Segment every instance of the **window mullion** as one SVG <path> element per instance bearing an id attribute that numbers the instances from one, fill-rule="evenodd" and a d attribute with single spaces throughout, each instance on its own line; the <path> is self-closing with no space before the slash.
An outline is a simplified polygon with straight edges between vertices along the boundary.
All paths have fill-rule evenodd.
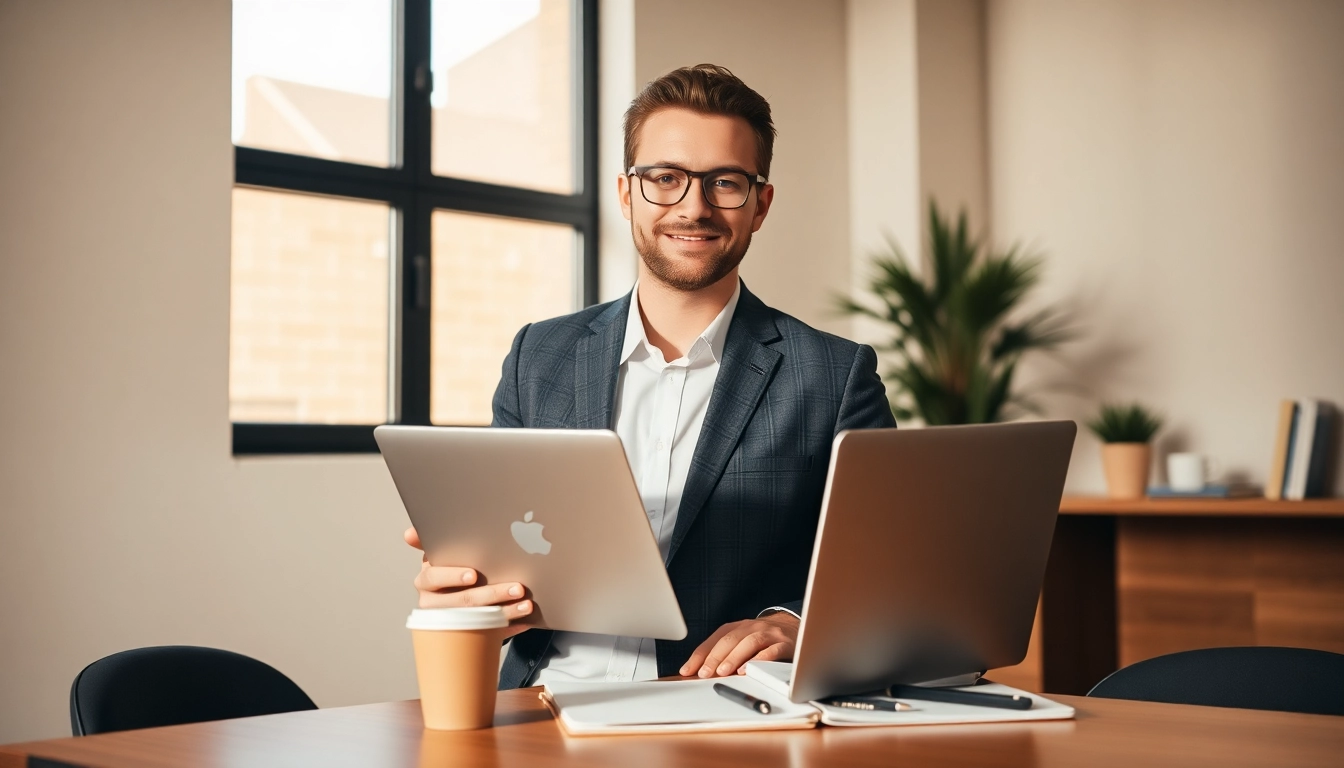
<path id="1" fill-rule="evenodd" d="M 430 338 L 432 295 L 432 265 L 430 237 L 432 208 L 424 192 L 423 182 L 430 177 L 431 112 L 429 99 L 432 86 L 430 65 L 431 15 L 430 0 L 399 0 L 403 34 L 400 39 L 399 66 L 404 75 L 400 91 L 402 98 L 400 149 L 404 172 L 417 182 L 404 216 L 400 283 L 403 287 L 400 303 L 401 314 L 399 347 L 400 353 L 399 422 L 406 424 L 428 424 L 430 420 Z"/>
<path id="2" fill-rule="evenodd" d="M 581 147 L 578 163 L 582 171 L 581 194 L 588 219 L 581 229 L 582 243 L 583 301 L 585 305 L 597 304 L 599 296 L 598 252 L 598 198 L 599 170 L 598 123 L 599 117 L 598 88 L 598 0 L 579 0 L 579 34 L 577 38 L 580 57 L 578 91 L 580 103 Z"/>
<path id="3" fill-rule="evenodd" d="M 431 24 L 431 0 L 400 0 L 403 6 L 404 30 L 400 63 L 405 74 L 403 86 L 403 161 L 412 178 L 421 184 L 430 178 L 432 115 L 430 101 L 432 86 L 432 72 L 430 66 Z"/>
<path id="4" fill-rule="evenodd" d="M 403 261 L 403 290 L 401 304 L 401 355 L 400 422 L 404 424 L 430 424 L 430 385 L 432 284 L 431 227 L 432 207 L 423 196 L 417 195 L 407 213 L 404 239 L 406 257 Z"/>

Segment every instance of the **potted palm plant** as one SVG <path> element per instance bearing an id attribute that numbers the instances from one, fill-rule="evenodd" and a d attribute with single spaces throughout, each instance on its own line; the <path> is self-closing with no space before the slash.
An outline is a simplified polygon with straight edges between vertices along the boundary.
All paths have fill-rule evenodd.
<path id="1" fill-rule="evenodd" d="M 1139 498 L 1145 495 L 1151 460 L 1150 442 L 1162 424 L 1162 419 L 1138 403 L 1125 405 L 1103 404 L 1098 415 L 1088 422 L 1088 428 L 1103 441 L 1102 454 L 1103 466 L 1109 496 L 1113 498 Z"/>
<path id="2" fill-rule="evenodd" d="M 1021 356 L 1032 350 L 1051 348 L 1071 337 L 1060 312 L 1049 307 L 1018 318 L 1014 311 L 1040 279 L 1041 261 L 1015 245 L 1002 252 L 991 253 L 969 234 L 965 211 L 959 213 L 955 226 L 941 215 L 935 201 L 930 201 L 927 257 L 918 276 L 897 242 L 890 241 L 891 253 L 874 258 L 875 275 L 868 287 L 882 306 L 877 310 L 844 296 L 836 299 L 842 313 L 871 317 L 891 326 L 891 342 L 879 347 L 894 352 L 895 360 L 884 377 L 892 391 L 892 410 L 898 421 L 918 418 L 928 425 L 996 422 L 1009 417 L 1012 405 L 1034 411 L 1033 404 L 1011 386 Z"/>

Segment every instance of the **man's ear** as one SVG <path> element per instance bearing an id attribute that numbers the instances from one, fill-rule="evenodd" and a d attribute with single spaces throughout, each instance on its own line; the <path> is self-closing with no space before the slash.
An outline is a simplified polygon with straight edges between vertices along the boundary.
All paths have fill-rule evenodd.
<path id="1" fill-rule="evenodd" d="M 754 233 L 760 229 L 773 201 L 773 195 L 774 189 L 773 185 L 765 184 L 760 187 L 758 193 L 756 207 L 752 222 L 752 232 Z"/>
<path id="2" fill-rule="evenodd" d="M 623 175 L 618 178 L 618 194 L 623 216 L 627 221 L 631 220 L 631 191 L 630 176 Z"/>

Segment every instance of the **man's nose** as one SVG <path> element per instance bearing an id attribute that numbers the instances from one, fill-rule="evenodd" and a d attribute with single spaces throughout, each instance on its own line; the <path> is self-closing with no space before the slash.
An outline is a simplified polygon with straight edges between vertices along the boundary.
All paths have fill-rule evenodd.
<path id="1" fill-rule="evenodd" d="M 712 214 L 713 208 L 707 202 L 703 186 L 704 178 L 691 177 L 688 181 L 688 189 L 682 200 L 677 204 L 675 213 L 683 217 L 697 220 L 709 218 Z"/>

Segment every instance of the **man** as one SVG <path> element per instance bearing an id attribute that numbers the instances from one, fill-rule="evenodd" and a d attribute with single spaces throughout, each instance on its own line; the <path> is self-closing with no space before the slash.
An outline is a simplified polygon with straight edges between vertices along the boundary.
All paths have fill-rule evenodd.
<path id="1" fill-rule="evenodd" d="M 701 65 L 677 70 L 645 86 L 625 114 L 625 174 L 618 181 L 622 209 L 640 257 L 636 288 L 623 299 L 522 328 L 508 353 L 493 403 L 495 427 L 614 428 L 621 438 L 689 630 L 685 640 L 674 642 L 529 629 L 526 619 L 533 608 L 521 583 L 476 586 L 473 568 L 423 565 L 416 582 L 422 607 L 501 604 L 517 633 L 501 670 L 501 689 L 555 680 L 630 680 L 672 675 L 722 676 L 739 672 L 748 659 L 792 659 L 833 435 L 844 429 L 895 426 L 871 349 L 818 331 L 763 304 L 739 282 L 738 267 L 770 208 L 775 188 L 767 182 L 775 132 L 766 100 L 721 66 Z M 420 546 L 413 528 L 405 536 L 410 544 Z"/>

